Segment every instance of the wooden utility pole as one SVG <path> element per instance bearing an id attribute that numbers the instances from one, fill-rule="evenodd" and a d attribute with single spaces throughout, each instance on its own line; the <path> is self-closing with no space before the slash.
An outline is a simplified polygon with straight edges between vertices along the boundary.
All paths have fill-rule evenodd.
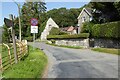
<path id="1" fill-rule="evenodd" d="M 19 19 L 19 39 L 21 43 L 21 18 L 19 17 L 21 17 L 20 4 L 19 4 L 14 0 L 13 0 L 17 6 L 18 7 Z"/>
<path id="2" fill-rule="evenodd" d="M 15 63 L 18 63 L 17 51 L 16 46 L 15 33 L 14 27 L 14 23 L 13 22 L 12 31 L 12 35 L 13 43 L 14 51 Z M 13 15 L 11 13 L 9 16 L 12 21 L 13 21 Z"/>
<path id="3" fill-rule="evenodd" d="M 20 16 L 21 18 L 20 13 L 20 5 L 18 3 L 18 7 L 19 11 L 18 10 L 19 14 L 19 39 L 21 43 L 21 21 Z"/>

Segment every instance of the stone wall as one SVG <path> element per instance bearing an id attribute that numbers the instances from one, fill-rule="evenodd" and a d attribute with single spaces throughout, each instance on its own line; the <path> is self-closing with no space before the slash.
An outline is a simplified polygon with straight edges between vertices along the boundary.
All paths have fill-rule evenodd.
<path id="1" fill-rule="evenodd" d="M 55 43 L 56 45 L 60 45 L 71 46 L 81 46 L 85 48 L 88 48 L 89 46 L 89 39 L 63 39 L 61 40 L 56 40 Z"/>
<path id="2" fill-rule="evenodd" d="M 97 47 L 108 48 L 120 48 L 120 40 L 114 39 L 62 39 L 60 40 L 55 40 L 55 44 L 58 45 L 72 46 L 81 46 L 85 48 L 93 47 Z"/>
<path id="3" fill-rule="evenodd" d="M 90 39 L 90 43 L 89 41 L 90 45 L 90 47 L 97 47 L 110 48 L 120 48 L 120 40 L 114 39 Z"/>

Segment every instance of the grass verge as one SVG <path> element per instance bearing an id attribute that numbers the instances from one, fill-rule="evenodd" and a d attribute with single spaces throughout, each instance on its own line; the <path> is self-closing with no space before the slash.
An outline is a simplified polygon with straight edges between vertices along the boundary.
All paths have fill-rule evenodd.
<path id="1" fill-rule="evenodd" d="M 23 58 L 22 59 L 18 64 L 14 64 L 11 68 L 7 70 L 3 73 L 3 77 L 6 78 L 41 78 L 42 76 L 42 74 L 47 63 L 47 58 L 45 54 L 40 49 L 36 48 L 33 50 L 33 49 L 30 45 L 29 50 L 29 54 Z"/>
<path id="2" fill-rule="evenodd" d="M 79 49 L 83 49 L 83 47 L 77 46 L 71 46 L 59 45 L 54 44 L 46 43 L 47 44 L 54 46 L 67 48 Z"/>
<path id="3" fill-rule="evenodd" d="M 120 49 L 116 49 L 108 48 L 92 48 L 93 51 L 103 52 L 113 54 L 120 55 Z"/>

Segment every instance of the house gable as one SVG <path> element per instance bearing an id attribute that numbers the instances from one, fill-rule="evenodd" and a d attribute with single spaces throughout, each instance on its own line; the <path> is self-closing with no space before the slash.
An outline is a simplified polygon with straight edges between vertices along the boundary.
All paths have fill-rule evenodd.
<path id="1" fill-rule="evenodd" d="M 60 27 L 54 22 L 55 21 L 51 18 L 49 18 L 46 24 L 46 26 L 42 33 L 41 34 L 41 40 L 47 40 L 47 34 L 48 36 L 50 31 L 53 27 L 58 28 Z"/>
<path id="2" fill-rule="evenodd" d="M 91 12 L 93 12 L 89 9 L 83 8 L 77 19 L 79 19 L 84 12 L 85 12 L 90 16 L 92 16 Z"/>

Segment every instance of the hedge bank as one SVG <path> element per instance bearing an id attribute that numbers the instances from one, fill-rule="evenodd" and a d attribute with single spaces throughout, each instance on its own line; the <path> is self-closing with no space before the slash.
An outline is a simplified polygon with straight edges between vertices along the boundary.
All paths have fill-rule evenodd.
<path id="1" fill-rule="evenodd" d="M 88 38 L 89 37 L 89 33 L 80 33 L 82 34 L 69 35 L 49 35 L 48 34 L 47 39 L 73 39 L 84 38 Z"/>
<path id="2" fill-rule="evenodd" d="M 118 22 L 113 22 L 102 24 L 97 24 L 93 26 L 91 32 L 91 36 L 95 38 L 120 38 L 120 21 L 116 21 Z"/>

